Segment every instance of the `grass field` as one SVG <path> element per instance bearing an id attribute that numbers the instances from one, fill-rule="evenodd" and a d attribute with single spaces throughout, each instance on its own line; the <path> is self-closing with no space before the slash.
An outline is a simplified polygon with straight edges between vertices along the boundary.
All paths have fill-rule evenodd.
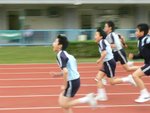
<path id="1" fill-rule="evenodd" d="M 52 50 L 52 48 L 47 46 L 25 46 L 21 47 L 17 46 L 14 46 L 10 47 L 1 47 L 0 50 L 0 64 L 4 64 L 21 63 L 56 63 L 56 59 L 54 58 L 56 58 L 55 54 L 56 55 Z M 79 58 L 78 61 L 81 62 L 95 62 L 97 58 Z"/>
<path id="2" fill-rule="evenodd" d="M 5 64 L 22 63 L 56 63 L 56 54 L 52 51 L 52 47 L 51 46 L 47 47 L 49 46 L 11 46 L 7 47 L 0 47 L 0 64 Z M 96 62 L 97 58 L 98 60 L 98 55 L 96 58 L 77 58 L 78 62 Z"/>
<path id="3" fill-rule="evenodd" d="M 47 63 L 54 62 L 55 56 L 55 55 L 52 51 L 51 47 L 39 46 L 29 46 L 21 47 L 15 46 L 17 47 L 1 47 L 0 50 L 0 61 L 1 65 L 3 63 L 7 64 L 5 63 Z"/>

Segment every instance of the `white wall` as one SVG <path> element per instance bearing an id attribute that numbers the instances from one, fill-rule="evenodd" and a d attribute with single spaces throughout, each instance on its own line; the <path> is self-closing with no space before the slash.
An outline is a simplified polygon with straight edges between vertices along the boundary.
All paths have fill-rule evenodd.
<path id="1" fill-rule="evenodd" d="M 77 0 L 0 0 L 0 3 L 3 4 L 72 4 L 75 3 L 73 2 Z"/>
<path id="2" fill-rule="evenodd" d="M 0 30 L 1 30 L 7 29 L 7 23 L 8 25 L 7 20 L 6 11 L 4 9 L 0 9 Z"/>
<path id="3" fill-rule="evenodd" d="M 46 16 L 46 14 L 43 14 L 43 16 L 31 16 L 26 17 L 25 22 L 25 24 L 30 25 L 34 29 L 56 29 L 73 28 L 80 28 L 80 20 L 79 16 L 83 14 L 81 13 L 90 13 L 93 17 L 93 28 L 97 26 L 97 18 L 99 19 L 99 17 L 97 17 L 97 15 L 101 11 L 108 9 L 113 10 L 119 9 L 120 5 L 94 5 L 96 6 L 90 5 L 86 5 L 85 7 L 77 6 L 72 8 L 72 5 L 70 8 L 65 6 L 63 7 L 66 8 L 65 12 L 60 16 L 56 18 L 51 18 Z M 145 22 L 149 24 L 150 24 L 149 20 L 147 19 L 149 18 L 148 15 L 150 11 L 149 5 L 136 5 L 140 7 L 133 8 L 134 10 L 132 14 L 121 17 L 119 21 L 120 28 L 134 28 L 138 23 Z M 0 8 L 0 29 L 6 29 L 8 28 L 7 17 L 7 11 L 16 10 L 32 9 L 32 5 L 5 5 L 4 6 Z M 37 9 L 40 8 L 44 10 L 50 6 L 40 5 L 35 5 L 34 8 L 36 7 Z M 134 7 L 136 6 L 135 4 Z M 97 8 L 99 9 L 96 9 Z"/>
<path id="4" fill-rule="evenodd" d="M 3 4 L 28 4 L 26 3 L 31 4 L 95 4 L 99 3 L 108 4 L 112 3 L 112 4 L 116 3 L 117 4 L 134 4 L 132 3 L 137 4 L 139 4 L 150 3 L 150 0 L 0 0 L 0 3 Z"/>
<path id="5" fill-rule="evenodd" d="M 69 29 L 76 29 L 80 28 L 79 25 L 79 16 L 78 12 L 76 8 L 67 8 L 63 11 L 65 11 L 64 14 L 64 28 Z"/>
<path id="6" fill-rule="evenodd" d="M 150 11 L 150 7 L 148 6 L 149 7 L 142 6 L 138 6 L 136 12 L 136 18 L 135 16 L 136 20 L 136 24 L 143 23 L 145 23 L 150 24 L 149 17 L 148 16 L 150 15 L 148 15 Z"/>
<path id="7" fill-rule="evenodd" d="M 51 18 L 44 16 L 33 16 L 31 17 L 32 16 L 28 17 L 25 19 L 25 25 L 31 25 L 31 28 L 34 29 L 60 29 L 64 28 L 64 22 L 62 21 L 64 21 L 62 17 L 56 18 Z"/>
<path id="8" fill-rule="evenodd" d="M 100 3 L 103 4 L 101 3 L 106 4 L 139 4 L 150 3 L 150 0 L 78 0 L 81 2 L 79 3 L 88 4 L 95 4 Z"/>
<path id="9" fill-rule="evenodd" d="M 135 21 L 134 16 L 123 16 L 125 17 L 121 17 L 119 20 L 119 28 L 128 29 L 129 29 L 136 27 L 133 25 L 135 25 Z"/>

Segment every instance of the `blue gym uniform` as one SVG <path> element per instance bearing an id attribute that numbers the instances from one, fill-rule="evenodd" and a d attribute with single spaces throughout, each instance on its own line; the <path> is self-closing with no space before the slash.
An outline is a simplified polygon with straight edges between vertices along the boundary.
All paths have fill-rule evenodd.
<path id="1" fill-rule="evenodd" d="M 100 39 L 98 46 L 99 46 L 99 50 L 100 54 L 102 51 L 106 51 L 107 52 L 106 57 L 105 56 L 103 63 L 104 61 L 103 65 L 103 69 L 100 69 L 100 71 L 103 71 L 107 76 L 107 77 L 111 78 L 115 76 L 116 62 L 115 62 L 111 47 L 109 43 L 108 44 L 107 40 L 103 39 L 101 41 Z"/>
<path id="2" fill-rule="evenodd" d="M 144 66 L 141 67 L 141 69 L 146 75 L 150 75 L 150 35 L 145 35 L 147 36 L 140 37 L 138 40 L 138 44 L 139 54 L 135 55 L 134 55 L 133 59 L 137 59 L 142 58 L 144 59 Z"/>
<path id="3" fill-rule="evenodd" d="M 112 49 L 114 56 L 114 58 L 116 62 L 120 61 L 121 64 L 126 64 L 127 63 L 127 59 L 125 51 L 123 48 L 120 40 L 118 34 L 117 34 L 113 32 L 112 32 L 107 35 L 106 40 L 111 44 L 115 44 L 115 46 L 117 47 L 113 48 Z"/>
<path id="4" fill-rule="evenodd" d="M 78 90 L 80 86 L 80 75 L 77 69 L 77 63 L 75 58 L 73 58 L 75 57 L 69 54 L 65 51 L 59 51 L 59 53 L 57 55 L 57 60 L 58 64 L 61 69 L 66 68 L 68 69 L 68 75 L 67 88 L 65 89 L 64 96 L 69 97 L 74 97 Z"/>

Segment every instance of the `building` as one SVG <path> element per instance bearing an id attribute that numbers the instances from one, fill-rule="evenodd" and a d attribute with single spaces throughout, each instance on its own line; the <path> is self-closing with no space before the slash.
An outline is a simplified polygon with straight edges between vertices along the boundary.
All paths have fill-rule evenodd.
<path id="1" fill-rule="evenodd" d="M 150 0 L 116 0 L 62 0 L 4 0 L 0 0 L 0 29 L 3 30 L 14 30 L 23 29 L 25 25 L 30 25 L 32 29 L 91 29 L 103 24 L 106 20 L 113 20 L 116 24 L 118 29 L 119 28 L 123 28 L 125 29 L 134 28 L 137 24 L 142 22 L 150 24 Z"/>

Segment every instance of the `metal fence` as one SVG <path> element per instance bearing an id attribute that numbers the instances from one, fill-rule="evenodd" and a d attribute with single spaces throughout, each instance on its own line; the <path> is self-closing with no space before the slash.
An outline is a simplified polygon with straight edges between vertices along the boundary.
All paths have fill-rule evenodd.
<path id="1" fill-rule="evenodd" d="M 0 30 L 0 46 L 19 46 L 36 45 L 51 45 L 53 41 L 54 41 L 58 34 L 65 34 L 68 38 L 69 41 L 78 41 L 93 40 L 96 29 L 60 29 L 58 30 Z M 123 35 L 127 40 L 135 40 L 135 29 L 117 29 L 116 32 Z"/>

